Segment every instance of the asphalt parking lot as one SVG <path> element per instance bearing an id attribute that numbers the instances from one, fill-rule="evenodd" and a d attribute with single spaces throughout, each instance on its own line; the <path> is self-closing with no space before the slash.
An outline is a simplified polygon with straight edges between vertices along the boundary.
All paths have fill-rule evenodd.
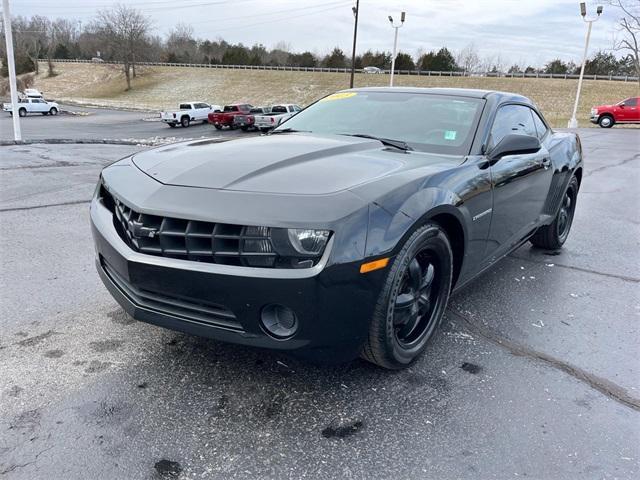
<path id="1" fill-rule="evenodd" d="M 21 119 L 21 128 L 24 139 L 32 140 L 53 139 L 81 139 L 144 140 L 165 137 L 171 140 L 178 140 L 186 138 L 213 137 L 221 136 L 230 137 L 243 135 L 246 133 L 238 130 L 232 131 L 226 130 L 219 132 L 212 126 L 198 122 L 185 129 L 181 127 L 171 128 L 160 122 L 158 112 L 127 111 L 98 108 L 82 107 L 71 105 L 61 105 L 61 114 L 55 117 L 32 114 Z M 12 120 L 10 115 L 4 112 L 0 112 L 0 140 L 13 140 Z"/>
<path id="2" fill-rule="evenodd" d="M 526 245 L 453 297 L 440 334 L 425 357 L 404 372 L 387 372 L 360 361 L 333 367 L 310 365 L 282 355 L 183 335 L 134 321 L 127 317 L 105 290 L 95 272 L 87 206 L 101 166 L 144 147 L 109 145 L 25 145 L 0 147 L 0 401 L 0 479 L 173 478 L 188 479 L 285 478 L 590 479 L 632 479 L 640 477 L 640 218 L 640 129 L 581 129 L 586 169 L 572 232 L 561 252 L 535 250 Z"/>

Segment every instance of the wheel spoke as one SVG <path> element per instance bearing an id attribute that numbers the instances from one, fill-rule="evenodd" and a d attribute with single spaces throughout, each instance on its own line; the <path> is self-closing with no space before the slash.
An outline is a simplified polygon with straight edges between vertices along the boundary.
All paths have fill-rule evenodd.
<path id="1" fill-rule="evenodd" d="M 421 316 L 420 316 L 417 308 L 409 315 L 407 323 L 403 326 L 402 326 L 398 332 L 400 338 L 406 338 L 410 336 L 420 323 Z"/>
<path id="2" fill-rule="evenodd" d="M 397 296 L 394 308 L 394 325 L 399 326 L 403 326 L 409 323 L 412 312 L 417 310 L 415 306 L 416 304 L 416 299 L 414 293 L 404 293 Z"/>
<path id="3" fill-rule="evenodd" d="M 427 268 L 422 278 L 420 287 L 420 291 L 421 295 L 425 295 L 429 296 L 435 275 L 435 270 L 434 266 L 430 263 Z"/>
<path id="4" fill-rule="evenodd" d="M 408 269 L 409 276 L 409 280 L 411 288 L 414 292 L 418 292 L 420 290 L 422 283 L 422 270 L 418 261 L 415 257 L 410 263 Z"/>

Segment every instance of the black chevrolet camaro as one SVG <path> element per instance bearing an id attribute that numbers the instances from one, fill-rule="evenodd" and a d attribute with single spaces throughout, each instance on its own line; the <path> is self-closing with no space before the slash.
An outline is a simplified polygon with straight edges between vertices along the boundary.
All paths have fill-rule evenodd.
<path id="1" fill-rule="evenodd" d="M 165 146 L 130 156 L 104 169 L 90 209 L 98 272 L 112 295 L 134 318 L 163 327 L 230 342 L 294 352 L 309 358 L 342 361 L 360 356 L 386 368 L 403 368 L 424 351 L 444 314 L 450 294 L 528 240 L 537 246 L 553 250 L 562 246 L 569 234 L 582 174 L 582 150 L 577 134 L 553 132 L 530 99 L 510 93 L 457 89 L 367 88 L 342 91 L 321 99 L 281 125 L 269 135 L 218 143 L 212 140 L 199 140 Z"/>

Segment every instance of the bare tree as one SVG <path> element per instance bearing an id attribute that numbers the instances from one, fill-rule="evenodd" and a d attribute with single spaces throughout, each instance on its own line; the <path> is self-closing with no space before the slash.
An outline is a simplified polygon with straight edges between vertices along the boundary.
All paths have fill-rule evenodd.
<path id="1" fill-rule="evenodd" d="M 115 58 L 120 59 L 123 63 L 123 68 L 127 85 L 127 90 L 131 89 L 131 70 L 135 78 L 135 70 L 136 58 L 151 27 L 151 21 L 141 11 L 119 4 L 108 10 L 103 10 L 98 13 L 98 27 L 102 33 L 102 37 L 110 46 Z"/>
<path id="2" fill-rule="evenodd" d="M 472 72 L 478 69 L 480 65 L 480 57 L 476 48 L 474 44 L 470 43 L 458 53 L 456 61 L 457 65 L 466 73 Z"/>
<path id="3" fill-rule="evenodd" d="M 608 0 L 607 3 L 616 8 L 621 16 L 618 20 L 618 27 L 621 37 L 615 38 L 613 50 L 625 52 L 633 64 L 640 84 L 640 0 Z"/>

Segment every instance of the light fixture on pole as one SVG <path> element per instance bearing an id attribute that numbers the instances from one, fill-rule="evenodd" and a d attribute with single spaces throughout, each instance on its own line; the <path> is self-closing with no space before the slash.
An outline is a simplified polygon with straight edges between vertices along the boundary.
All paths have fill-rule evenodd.
<path id="1" fill-rule="evenodd" d="M 355 18 L 353 40 L 352 60 L 351 69 L 350 84 L 350 88 L 354 87 L 355 62 L 356 54 L 357 27 L 358 27 L 359 4 L 359 0 L 356 0 L 356 6 L 351 8 L 353 12 Z"/>
<path id="2" fill-rule="evenodd" d="M 572 116 L 568 123 L 568 128 L 578 128 L 578 122 L 576 117 L 582 85 L 590 38 L 592 26 L 592 24 L 598 20 L 603 11 L 603 6 L 597 6 L 596 14 L 598 15 L 594 18 L 590 19 L 587 18 L 586 2 L 580 2 L 580 12 L 584 22 L 588 24 L 587 32 L 584 51 L 580 72 L 576 96 Z"/>
<path id="3" fill-rule="evenodd" d="M 397 53 L 398 31 L 404 24 L 405 18 L 405 12 L 401 12 L 401 20 L 399 25 L 395 25 L 392 15 L 388 17 L 392 27 L 395 29 L 394 43 L 392 59 L 390 78 L 390 86 L 393 87 L 394 74 L 395 68 L 395 64 Z"/>
<path id="4" fill-rule="evenodd" d="M 22 140 L 19 116 L 17 91 L 15 66 L 14 57 L 11 19 L 8 0 L 2 0 L 3 12 L 3 19 L 5 34 L 7 57 L 7 62 L 9 77 L 10 91 L 10 95 L 12 107 L 12 115 L 14 134 L 14 139 L 18 141 Z"/>

